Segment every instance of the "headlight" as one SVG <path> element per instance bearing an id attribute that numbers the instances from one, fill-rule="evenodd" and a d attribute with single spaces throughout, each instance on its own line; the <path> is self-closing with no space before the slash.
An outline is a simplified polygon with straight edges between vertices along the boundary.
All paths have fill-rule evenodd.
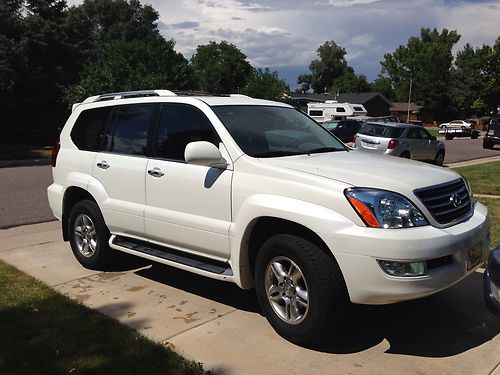
<path id="1" fill-rule="evenodd" d="M 351 204 L 366 225 L 372 227 L 392 229 L 423 226 L 429 224 L 419 209 L 414 206 L 408 199 L 401 195 L 393 192 L 381 190 L 364 188 L 349 188 L 344 191 L 344 193 Z"/>

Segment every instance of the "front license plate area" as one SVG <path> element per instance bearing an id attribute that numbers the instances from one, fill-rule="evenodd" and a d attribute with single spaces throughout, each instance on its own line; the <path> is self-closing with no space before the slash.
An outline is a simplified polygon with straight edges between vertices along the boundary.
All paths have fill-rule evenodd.
<path id="1" fill-rule="evenodd" d="M 470 270 L 479 264 L 482 258 L 482 243 L 478 243 L 474 248 L 468 250 L 468 257 L 467 270 Z"/>

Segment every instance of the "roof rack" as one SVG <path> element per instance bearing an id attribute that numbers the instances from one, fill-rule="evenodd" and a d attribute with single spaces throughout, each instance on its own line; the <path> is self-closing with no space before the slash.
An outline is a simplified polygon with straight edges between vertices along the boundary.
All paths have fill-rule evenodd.
<path id="1" fill-rule="evenodd" d="M 113 100 L 126 98 L 148 96 L 177 96 L 175 93 L 169 90 L 139 90 L 137 91 L 128 91 L 124 92 L 108 93 L 89 97 L 82 102 L 82 104 L 91 103 L 107 100 Z"/>

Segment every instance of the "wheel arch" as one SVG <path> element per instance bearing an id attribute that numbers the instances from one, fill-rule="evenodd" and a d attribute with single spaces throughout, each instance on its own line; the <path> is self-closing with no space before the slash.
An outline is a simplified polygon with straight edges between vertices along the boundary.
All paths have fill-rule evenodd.
<path id="1" fill-rule="evenodd" d="M 69 216 L 74 205 L 80 201 L 85 200 L 91 200 L 96 202 L 95 198 L 86 190 L 80 187 L 74 186 L 69 186 L 65 191 L 63 199 L 62 216 L 62 229 L 64 242 L 69 240 L 68 223 Z"/>

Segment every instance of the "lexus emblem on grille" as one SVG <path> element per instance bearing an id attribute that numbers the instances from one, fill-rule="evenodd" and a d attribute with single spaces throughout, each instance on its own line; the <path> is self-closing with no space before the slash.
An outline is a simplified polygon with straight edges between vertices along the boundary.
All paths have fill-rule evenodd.
<path id="1" fill-rule="evenodd" d="M 462 200 L 459 194 L 456 193 L 450 196 L 450 202 L 451 202 L 453 206 L 458 208 L 462 204 Z"/>

